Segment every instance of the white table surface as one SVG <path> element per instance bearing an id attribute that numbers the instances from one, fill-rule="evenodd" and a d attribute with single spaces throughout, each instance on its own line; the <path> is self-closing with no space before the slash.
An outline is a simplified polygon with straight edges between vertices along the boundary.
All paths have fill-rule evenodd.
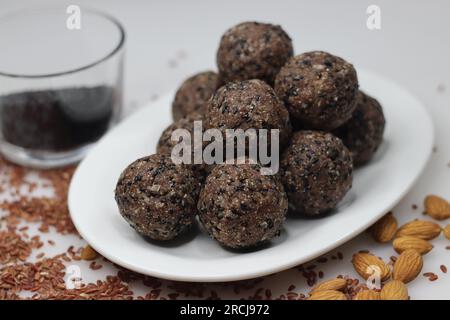
<path id="1" fill-rule="evenodd" d="M 281 24 L 293 39 L 296 53 L 316 49 L 324 50 L 342 56 L 356 66 L 373 70 L 402 84 L 423 101 L 432 115 L 436 129 L 436 151 L 414 189 L 392 210 L 400 223 L 422 217 L 423 199 L 427 194 L 434 193 L 450 199 L 450 149 L 448 143 L 450 128 L 450 45 L 448 38 L 450 27 L 450 2 L 443 0 L 424 1 L 414 0 L 379 0 L 259 1 L 141 1 L 95 0 L 59 1 L 53 1 L 63 8 L 70 4 L 85 5 L 103 10 L 117 17 L 125 26 L 127 33 L 127 48 L 125 76 L 126 106 L 129 112 L 175 87 L 185 78 L 195 72 L 215 67 L 215 54 L 220 36 L 229 27 L 244 20 L 258 20 Z M 450 242 L 442 236 L 432 242 L 436 248 L 424 258 L 424 271 L 435 272 L 440 278 L 432 283 L 422 276 L 408 285 L 411 297 L 415 299 L 450 299 L 450 274 L 443 274 L 438 267 L 443 264 L 450 268 L 450 251 L 444 249 Z M 387 259 L 395 253 L 389 244 L 383 245 L 377 244 L 365 233 L 336 250 L 344 253 L 344 260 L 329 262 L 321 267 L 327 279 L 342 274 L 356 276 L 350 262 L 352 254 L 357 251 L 367 249 Z M 287 291 L 287 287 L 294 282 L 297 286 L 296 291 L 305 292 L 308 288 L 297 270 L 289 270 L 266 278 L 261 286 L 272 289 L 274 296 Z M 366 8 L 373 3 L 381 8 L 381 30 L 368 30 L 366 26 Z M 56 248 L 47 248 L 49 254 L 65 251 L 70 243 L 84 244 L 74 237 L 60 237 L 51 233 L 48 237 L 58 239 Z M 0 0 L 0 13 L 30 6 L 35 1 L 15 0 Z M 95 271 L 83 267 L 83 280 L 92 281 L 112 272 L 110 267 Z M 230 291 L 219 293 L 223 297 L 236 297 Z M 411 210 L 411 204 L 418 204 L 419 210 Z"/>

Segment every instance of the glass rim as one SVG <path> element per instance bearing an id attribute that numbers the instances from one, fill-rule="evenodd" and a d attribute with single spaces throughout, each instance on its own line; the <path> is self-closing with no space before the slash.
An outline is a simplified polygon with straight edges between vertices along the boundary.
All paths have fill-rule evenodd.
<path id="1" fill-rule="evenodd" d="M 71 69 L 64 71 L 57 72 L 45 74 L 17 74 L 8 72 L 4 72 L 0 70 L 0 76 L 12 78 L 37 79 L 55 77 L 67 75 L 79 72 L 84 70 L 89 69 L 102 63 L 112 57 L 116 55 L 124 46 L 126 38 L 126 33 L 124 28 L 118 19 L 106 13 L 94 9 L 88 8 L 90 9 L 83 9 L 83 11 L 106 19 L 113 23 L 118 29 L 120 38 L 117 45 L 114 48 L 114 49 L 102 57 L 91 63 L 84 65 L 80 67 Z M 24 9 L 13 11 L 1 16 L 0 17 L 0 22 L 7 17 L 13 15 L 17 15 L 23 13 L 32 11 L 47 10 L 55 9 L 55 7 L 33 7 L 35 8 Z"/>

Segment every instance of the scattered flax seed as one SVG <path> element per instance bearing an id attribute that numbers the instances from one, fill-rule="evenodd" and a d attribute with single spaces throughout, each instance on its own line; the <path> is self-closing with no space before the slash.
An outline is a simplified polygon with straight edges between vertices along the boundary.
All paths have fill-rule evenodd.
<path id="1" fill-rule="evenodd" d="M 206 290 L 207 286 L 203 284 L 199 283 L 184 283 L 174 282 L 167 286 L 170 289 L 174 292 L 176 292 L 185 297 L 192 297 L 205 298 L 206 294 Z M 239 292 L 241 291 L 240 289 Z"/>
<path id="2" fill-rule="evenodd" d="M 177 293 L 172 293 L 168 294 L 169 299 L 172 300 L 176 300 L 179 296 L 179 294 Z"/>
<path id="3" fill-rule="evenodd" d="M 321 257 L 315 260 L 318 262 L 321 263 L 325 263 L 329 260 L 325 257 Z"/>
<path id="4" fill-rule="evenodd" d="M 17 165 L 13 164 L 2 158 L 0 158 L 0 166 L 3 174 L 6 175 L 8 187 L 13 188 L 14 188 L 16 193 L 21 186 L 28 184 L 28 183 L 25 179 L 26 173 L 26 169 Z"/>
<path id="5" fill-rule="evenodd" d="M 316 284 L 317 280 L 317 273 L 313 270 L 311 270 L 307 268 L 307 269 L 302 271 L 302 276 L 305 278 L 308 285 L 308 286 L 312 287 Z"/>
<path id="6" fill-rule="evenodd" d="M 100 264 L 98 264 L 94 261 L 90 263 L 89 268 L 93 270 L 98 270 L 102 268 L 103 266 Z"/>
<path id="7" fill-rule="evenodd" d="M 297 300 L 298 298 L 298 293 L 293 292 L 289 292 L 286 294 L 287 300 Z"/>
<path id="8" fill-rule="evenodd" d="M 434 281 L 438 279 L 438 276 L 436 275 L 434 275 L 430 277 L 429 278 L 430 281 Z"/>
<path id="9" fill-rule="evenodd" d="M 436 273 L 431 272 L 427 272 L 422 275 L 426 277 L 427 277 L 429 281 L 436 281 L 438 279 L 438 275 L 434 274 Z"/>
<path id="10" fill-rule="evenodd" d="M 42 252 L 36 255 L 36 259 L 40 259 L 44 257 L 46 255 L 44 254 L 46 253 Z"/>
<path id="11" fill-rule="evenodd" d="M 254 292 L 255 293 L 247 298 L 250 300 L 262 300 L 262 298 L 261 294 L 263 293 L 264 289 L 265 288 L 259 288 Z"/>
<path id="12" fill-rule="evenodd" d="M 128 285 L 115 276 L 110 276 L 104 281 L 82 285 L 79 289 L 67 289 L 65 283 L 65 267 L 63 263 L 72 261 L 71 257 L 76 258 L 82 251 L 69 248 L 68 252 L 58 255 L 53 258 L 45 258 L 42 252 L 36 255 L 37 263 L 31 263 L 26 261 L 33 249 L 41 248 L 43 244 L 38 235 L 31 237 L 26 234 L 28 227 L 22 227 L 18 229 L 21 234 L 14 233 L 18 226 L 22 221 L 38 223 L 40 232 L 47 232 L 51 226 L 60 234 L 77 234 L 68 213 L 67 202 L 67 191 L 74 167 L 54 170 L 38 171 L 22 168 L 0 158 L 0 169 L 2 176 L 0 188 L 9 191 L 13 197 L 13 200 L 0 203 L 0 208 L 5 210 L 5 214 L 1 219 L 7 230 L 0 232 L 0 299 L 22 299 L 19 293 L 26 291 L 31 292 L 32 296 L 28 299 L 133 299 L 133 293 L 128 289 Z M 37 185 L 26 180 L 29 173 L 36 173 L 42 179 L 49 182 L 41 184 L 43 187 L 52 188 L 54 193 L 54 197 L 26 197 L 20 194 L 19 190 L 26 190 L 33 191 Z M 55 244 L 52 240 L 48 240 L 49 245 Z M 93 268 L 98 268 L 102 265 L 95 264 Z"/>
<path id="13" fill-rule="evenodd" d="M 354 279 L 347 276 L 338 275 L 337 279 L 338 278 L 347 280 L 346 284 L 346 288 L 345 286 L 342 290 L 349 300 L 356 296 L 356 295 L 360 290 L 364 290 L 367 289 L 367 285 L 363 283 L 359 283 L 361 282 L 357 279 Z"/>
<path id="14" fill-rule="evenodd" d="M 30 256 L 32 249 L 37 247 L 40 243 L 36 240 L 32 242 L 26 242 L 21 239 L 20 235 L 14 232 L 8 231 L 0 231 L 0 264 L 14 263 L 18 261 L 25 261 Z"/>
<path id="15" fill-rule="evenodd" d="M 215 290 L 211 290 L 210 293 L 210 297 L 209 295 L 208 299 L 213 300 L 219 300 L 219 298 L 217 292 Z"/>
<path id="16" fill-rule="evenodd" d="M 447 273 L 447 267 L 445 265 L 441 265 L 440 268 L 443 273 Z"/>
<path id="17" fill-rule="evenodd" d="M 47 241 L 49 245 L 54 246 L 55 244 L 56 243 L 52 240 L 49 240 Z"/>
<path id="18" fill-rule="evenodd" d="M 419 207 L 415 204 L 413 204 L 412 207 L 413 210 L 417 210 L 418 208 Z"/>
<path id="19" fill-rule="evenodd" d="M 277 298 L 274 300 L 286 300 L 286 296 L 283 294 L 281 295 Z"/>
<path id="20" fill-rule="evenodd" d="M 54 197 L 26 197 L 15 191 L 16 199 L 11 201 L 5 201 L 0 204 L 0 209 L 4 210 L 8 213 L 3 219 L 9 227 L 15 227 L 23 220 L 27 222 L 35 222 L 40 223 L 39 231 L 43 232 L 47 232 L 50 227 L 54 227 L 58 233 L 65 234 L 77 234 L 77 233 L 70 217 L 67 205 L 67 193 L 71 177 L 72 177 L 75 167 L 66 167 L 68 168 L 39 171 L 36 174 L 45 181 L 48 181 L 50 186 L 54 193 Z M 19 190 L 24 186 L 31 185 L 25 178 L 28 174 L 36 171 L 19 167 L 0 158 L 0 166 L 2 173 L 9 177 L 8 183 L 5 187 Z"/>
<path id="21" fill-rule="evenodd" d="M 0 208 L 9 212 L 9 214 L 6 218 L 7 222 L 14 223 L 13 220 L 17 218 L 22 219 L 28 222 L 37 222 L 41 223 L 39 230 L 42 232 L 48 232 L 50 226 L 55 227 L 57 232 L 62 234 L 77 233 L 70 218 L 66 201 L 44 197 L 40 198 L 28 198 L 23 196 L 17 200 L 0 204 Z"/>
<path id="22" fill-rule="evenodd" d="M 39 172 L 39 176 L 44 179 L 50 182 L 50 186 L 51 185 L 55 192 L 56 198 L 63 200 L 63 199 L 67 199 L 67 193 L 70 183 L 71 179 L 76 168 L 74 165 L 69 167 L 49 170 L 44 170 Z"/>
<path id="23" fill-rule="evenodd" d="M 159 298 L 160 297 L 161 289 L 156 289 L 152 290 L 147 294 L 146 295 L 143 299 L 148 300 L 155 300 Z"/>

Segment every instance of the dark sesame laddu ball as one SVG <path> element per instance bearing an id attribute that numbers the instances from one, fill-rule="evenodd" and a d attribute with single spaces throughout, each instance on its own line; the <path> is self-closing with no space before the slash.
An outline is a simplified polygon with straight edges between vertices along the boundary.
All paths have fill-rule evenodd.
<path id="1" fill-rule="evenodd" d="M 261 175 L 260 166 L 255 164 L 224 164 L 215 166 L 211 173 L 208 177 L 199 197 L 198 207 L 200 221 L 209 234 L 222 245 L 231 248 L 244 248 L 253 247 L 266 242 L 279 234 L 284 221 L 288 206 L 287 198 L 282 185 L 277 176 L 273 175 Z"/>
<path id="2" fill-rule="evenodd" d="M 357 73 L 352 65 L 341 58 L 322 51 L 314 51 L 301 54 L 290 59 L 283 67 L 275 78 L 275 90 L 280 99 L 283 100 L 290 114 L 293 127 L 318 129 L 327 131 L 337 128 L 350 118 L 355 106 L 355 100 L 358 89 Z"/>
<path id="3" fill-rule="evenodd" d="M 160 137 L 158 142 L 156 151 L 160 154 L 166 154 L 170 156 L 174 147 L 180 143 L 186 143 L 186 139 L 181 142 L 181 138 L 177 141 L 172 140 L 172 136 L 173 132 L 179 129 L 184 129 L 190 136 L 190 144 L 186 145 L 186 149 L 191 149 L 191 161 L 190 165 L 196 177 L 201 182 L 203 182 L 210 170 L 210 168 L 206 163 L 196 164 L 194 162 L 194 121 L 198 121 L 200 119 L 192 119 L 192 114 L 186 118 L 179 119 L 167 127 L 162 133 Z M 203 148 L 202 146 L 201 152 L 203 152 Z"/>
<path id="4" fill-rule="evenodd" d="M 239 82 L 230 82 L 218 89 L 211 100 L 207 104 L 205 116 L 205 128 L 215 128 L 220 130 L 225 138 L 226 129 L 243 129 L 244 131 L 248 129 L 267 129 L 270 136 L 270 129 L 279 129 L 279 141 L 280 149 L 287 145 L 292 132 L 288 111 L 275 94 L 273 89 L 267 84 L 260 80 L 255 79 Z"/>
<path id="5" fill-rule="evenodd" d="M 354 110 L 351 118 L 342 126 L 335 130 L 334 134 L 341 138 L 344 143 L 350 151 L 352 156 L 354 165 L 356 166 L 360 166 L 368 162 L 373 156 L 382 142 L 385 125 L 385 119 L 382 108 L 378 101 L 362 92 L 359 90 L 357 97 L 355 110 Z"/>
<path id="6" fill-rule="evenodd" d="M 221 82 L 217 73 L 210 71 L 205 71 L 197 74 L 185 80 L 177 91 L 172 105 L 172 114 L 175 121 L 196 113 L 203 116 L 204 110 L 204 106 L 220 85 Z"/>
<path id="7" fill-rule="evenodd" d="M 293 48 L 291 39 L 283 29 L 277 25 L 253 22 L 244 22 L 233 27 L 225 32 L 221 39 L 217 53 L 217 63 L 220 75 L 224 82 L 248 80 L 249 79 L 260 79 L 272 85 L 275 77 L 279 70 L 293 54 Z"/>
<path id="8" fill-rule="evenodd" d="M 351 187 L 352 183 L 352 171 L 353 167 L 350 153 L 340 139 L 329 133 L 317 131 L 299 131 L 294 134 L 291 141 L 291 145 L 286 149 L 281 158 L 281 176 L 289 200 L 290 208 L 293 212 L 312 216 L 321 214 L 335 208 L 339 201 L 344 197 Z"/>
<path id="9" fill-rule="evenodd" d="M 197 212 L 196 207 L 200 186 L 190 168 L 184 165 L 175 165 L 168 156 L 155 154 L 137 160 L 130 164 L 121 174 L 115 190 L 115 198 L 121 214 L 128 223 L 140 234 L 155 240 L 171 240 L 190 227 L 193 223 Z"/>
<path id="10" fill-rule="evenodd" d="M 187 118 L 183 118 L 174 122 L 165 129 L 162 133 L 158 141 L 156 152 L 158 153 L 165 154 L 171 154 L 173 147 L 179 143 L 178 141 L 173 141 L 172 136 L 173 132 L 179 129 L 184 129 L 190 134 L 191 138 L 191 142 L 193 145 L 194 133 L 194 122 Z"/>

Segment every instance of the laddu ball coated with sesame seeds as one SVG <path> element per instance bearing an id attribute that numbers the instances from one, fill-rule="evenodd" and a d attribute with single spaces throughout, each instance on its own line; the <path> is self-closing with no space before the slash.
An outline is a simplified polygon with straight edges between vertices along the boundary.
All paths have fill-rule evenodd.
<path id="1" fill-rule="evenodd" d="M 205 118 L 205 128 L 218 129 L 222 132 L 224 138 L 226 135 L 226 129 L 240 129 L 244 130 L 251 129 L 267 129 L 270 138 L 270 129 L 279 129 L 279 141 L 280 149 L 287 145 L 292 132 L 288 111 L 275 94 L 274 90 L 267 84 L 263 81 L 254 79 L 240 82 L 234 82 L 228 83 L 217 90 L 213 97 L 207 104 Z"/>
<path id="2" fill-rule="evenodd" d="M 335 208 L 344 197 L 350 189 L 352 185 L 352 174 L 353 168 L 352 159 L 349 151 L 344 145 L 340 139 L 329 133 L 317 131 L 299 131 L 294 134 L 291 141 L 291 145 L 286 149 L 281 158 L 281 175 L 283 184 L 289 200 L 290 210 L 295 213 L 312 216 L 319 215 Z"/>
<path id="3" fill-rule="evenodd" d="M 231 28 L 225 32 L 221 39 L 217 53 L 217 63 L 220 75 L 224 82 L 248 80 L 249 79 L 260 79 L 272 85 L 275 77 L 279 70 L 293 54 L 293 48 L 291 39 L 287 34 L 280 26 L 270 24 L 254 22 L 243 22 Z"/>
<path id="4" fill-rule="evenodd" d="M 247 164 L 226 164 L 215 166 L 211 173 L 207 178 L 199 198 L 198 207 L 200 221 L 208 233 L 223 246 L 231 248 L 245 248 L 257 246 L 268 241 L 279 234 L 284 221 L 288 206 L 287 198 L 282 185 L 276 175 L 261 175 L 259 165 L 245 163 Z"/>
<path id="5" fill-rule="evenodd" d="M 158 141 L 157 148 L 157 153 L 164 154 L 171 154 L 173 147 L 180 142 L 172 140 L 172 133 L 178 129 L 182 129 L 187 130 L 191 136 L 191 139 L 193 139 L 194 126 L 193 122 L 186 118 L 181 119 L 176 121 L 169 125 L 162 133 Z"/>
<path id="6" fill-rule="evenodd" d="M 190 167 L 183 164 L 174 164 L 169 156 L 165 155 L 154 154 L 137 160 L 130 164 L 121 174 L 115 190 L 115 198 L 121 214 L 128 223 L 140 234 L 155 240 L 171 240 L 189 228 L 193 223 L 197 212 L 196 207 L 200 186 Z"/>
<path id="7" fill-rule="evenodd" d="M 377 100 L 360 91 L 359 90 L 356 102 L 356 106 L 351 118 L 343 125 L 333 132 L 341 139 L 350 151 L 352 156 L 354 165 L 357 166 L 361 166 L 370 161 L 373 156 L 378 149 L 382 142 L 385 125 L 385 119 L 381 105 Z"/>
<path id="8" fill-rule="evenodd" d="M 174 147 L 178 144 L 186 142 L 187 141 L 176 141 L 172 140 L 172 136 L 173 132 L 179 129 L 184 129 L 190 134 L 191 138 L 190 140 L 191 144 L 186 146 L 186 149 L 191 149 L 191 162 L 190 166 L 194 173 L 197 179 L 202 183 L 211 169 L 211 165 L 207 165 L 206 163 L 196 164 L 194 162 L 194 121 L 199 119 L 191 120 L 192 115 L 185 118 L 183 118 L 173 123 L 166 128 L 162 133 L 160 137 L 158 142 L 156 151 L 160 154 L 166 154 L 170 156 Z M 177 155 L 181 157 L 183 155 L 179 154 Z"/>
<path id="9" fill-rule="evenodd" d="M 274 87 L 278 96 L 285 104 L 290 114 L 293 126 L 302 129 L 315 129 L 328 131 L 337 128 L 350 118 L 355 107 L 355 100 L 358 89 L 358 81 L 356 72 L 353 65 L 338 57 L 322 51 L 314 51 L 301 54 L 290 59 L 281 69 L 276 78 Z"/>
<path id="10" fill-rule="evenodd" d="M 177 91 L 172 105 L 172 111 L 173 119 L 176 121 L 183 118 L 197 114 L 201 116 L 204 114 L 204 108 L 205 104 L 211 97 L 220 85 L 221 82 L 217 73 L 210 71 L 206 71 L 194 75 L 185 80 L 181 85 Z"/>

